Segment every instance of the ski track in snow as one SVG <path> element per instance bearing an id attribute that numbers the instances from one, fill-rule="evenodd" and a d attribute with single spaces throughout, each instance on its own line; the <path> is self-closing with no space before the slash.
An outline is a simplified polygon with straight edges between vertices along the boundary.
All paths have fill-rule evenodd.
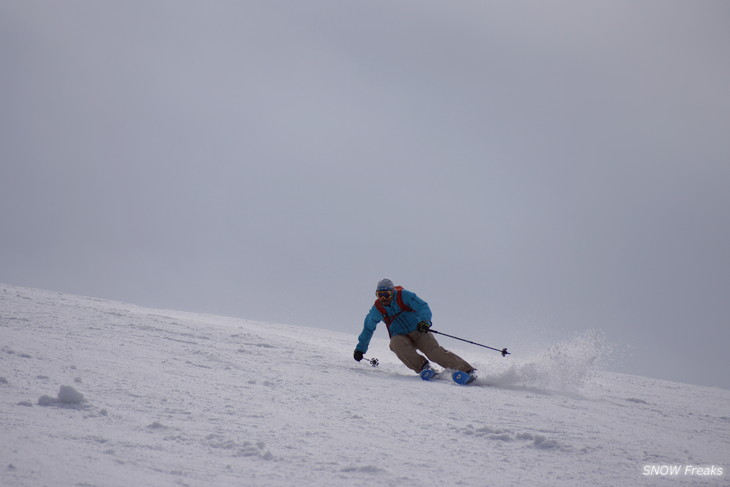
<path id="1" fill-rule="evenodd" d="M 518 352 L 507 358 L 441 342 L 478 366 L 480 378 L 472 386 L 458 386 L 443 373 L 438 381 L 423 382 L 396 360 L 379 330 L 368 354 L 381 360 L 377 369 L 351 359 L 361 317 L 353 316 L 353 334 L 175 311 L 147 309 L 127 304 L 0 284 L 0 486 L 29 486 L 368 486 L 649 485 L 727 485 L 730 462 L 730 391 L 605 372 L 597 366 L 606 348 L 599 334 L 588 332 L 563 344 L 548 346 L 542 356 L 521 358 Z M 644 465 L 723 466 L 724 476 L 643 476 Z"/>

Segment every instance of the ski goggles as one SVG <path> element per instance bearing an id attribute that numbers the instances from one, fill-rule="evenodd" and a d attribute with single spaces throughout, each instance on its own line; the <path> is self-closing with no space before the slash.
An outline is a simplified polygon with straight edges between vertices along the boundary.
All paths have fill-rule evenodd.
<path id="1" fill-rule="evenodd" d="M 379 298 L 391 298 L 393 295 L 393 291 L 389 290 L 378 290 L 380 291 L 376 291 L 376 296 Z"/>

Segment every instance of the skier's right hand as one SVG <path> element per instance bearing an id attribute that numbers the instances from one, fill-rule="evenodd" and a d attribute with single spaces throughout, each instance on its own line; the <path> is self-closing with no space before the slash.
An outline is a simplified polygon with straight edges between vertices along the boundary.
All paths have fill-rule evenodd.
<path id="1" fill-rule="evenodd" d="M 362 351 L 358 350 L 355 350 L 353 356 L 355 361 L 360 362 L 363 358 L 364 355 Z"/>

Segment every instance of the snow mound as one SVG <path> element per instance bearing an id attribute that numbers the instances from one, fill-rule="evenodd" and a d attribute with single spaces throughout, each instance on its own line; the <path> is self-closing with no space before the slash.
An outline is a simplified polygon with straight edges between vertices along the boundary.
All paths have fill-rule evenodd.
<path id="1" fill-rule="evenodd" d="M 38 405 L 43 406 L 58 405 L 62 405 L 70 407 L 78 406 L 86 402 L 84 395 L 79 392 L 71 386 L 62 385 L 59 390 L 58 394 L 55 398 L 45 395 L 41 396 L 38 401 Z"/>

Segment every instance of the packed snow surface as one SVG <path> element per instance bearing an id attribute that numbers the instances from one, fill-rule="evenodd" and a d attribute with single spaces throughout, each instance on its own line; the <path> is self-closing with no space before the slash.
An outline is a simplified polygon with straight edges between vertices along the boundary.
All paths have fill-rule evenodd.
<path id="1" fill-rule="evenodd" d="M 473 385 L 459 386 L 447 378 L 426 383 L 399 363 L 387 347 L 385 330 L 378 330 L 368 355 L 381 361 L 377 368 L 351 360 L 361 317 L 354 315 L 352 334 L 175 311 L 146 309 L 126 304 L 0 284 L 0 484 L 4 486 L 398 486 L 582 486 L 727 485 L 730 462 L 730 391 L 605 372 L 599 366 L 607 348 L 600 334 L 590 331 L 561 343 L 549 344 L 537 356 L 521 356 L 516 343 L 509 357 L 439 337 L 440 342 L 478 367 L 480 377 Z"/>

